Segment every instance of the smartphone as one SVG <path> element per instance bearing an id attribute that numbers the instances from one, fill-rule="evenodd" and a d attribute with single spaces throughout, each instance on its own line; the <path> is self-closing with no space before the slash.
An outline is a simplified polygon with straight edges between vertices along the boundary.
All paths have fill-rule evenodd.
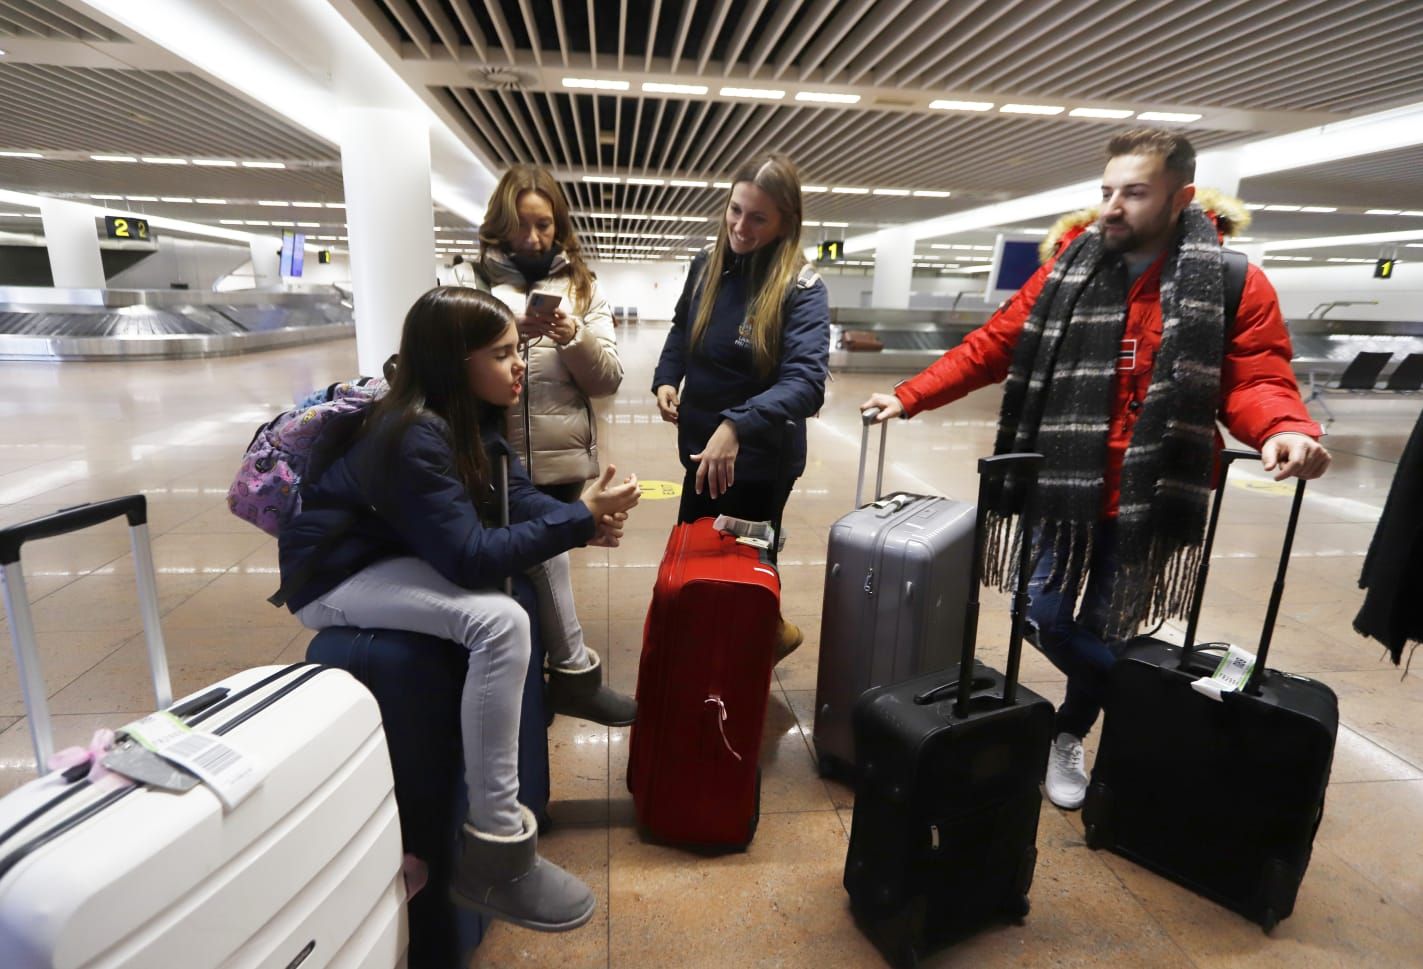
<path id="1" fill-rule="evenodd" d="M 534 292 L 529 295 L 526 311 L 527 315 L 541 316 L 545 317 L 551 316 L 561 303 L 562 297 L 558 294 L 542 292 Z"/>

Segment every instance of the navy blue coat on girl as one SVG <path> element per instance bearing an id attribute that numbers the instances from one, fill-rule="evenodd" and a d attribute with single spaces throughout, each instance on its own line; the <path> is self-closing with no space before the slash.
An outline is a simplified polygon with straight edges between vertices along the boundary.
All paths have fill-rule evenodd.
<path id="1" fill-rule="evenodd" d="M 498 429 L 498 416 L 485 423 L 481 434 L 493 474 L 497 476 L 501 454 L 509 456 L 509 527 L 492 527 L 483 520 L 456 472 L 447 424 L 433 413 L 406 426 L 392 450 L 387 433 L 367 433 L 302 486 L 302 511 L 279 533 L 279 561 L 284 589 L 294 576 L 306 576 L 288 595 L 287 607 L 296 612 L 374 562 L 403 555 L 422 558 L 452 583 L 469 589 L 495 588 L 504 579 L 594 538 L 596 527 L 591 511 L 580 501 L 565 503 L 537 491 Z"/>

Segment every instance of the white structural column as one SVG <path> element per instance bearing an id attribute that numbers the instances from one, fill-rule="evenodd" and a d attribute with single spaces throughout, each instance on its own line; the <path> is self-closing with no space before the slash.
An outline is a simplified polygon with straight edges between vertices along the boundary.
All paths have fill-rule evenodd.
<path id="1" fill-rule="evenodd" d="M 1239 153 L 1227 150 L 1198 154 L 1195 179 L 1195 185 L 1199 188 L 1211 188 L 1231 196 L 1238 196 L 1241 177 L 1241 161 Z"/>
<path id="2" fill-rule="evenodd" d="M 423 113 L 396 109 L 359 107 L 340 110 L 342 162 L 360 373 L 380 375 L 382 363 L 398 349 L 404 317 L 415 299 L 436 284 L 429 120 Z"/>
<path id="3" fill-rule="evenodd" d="M 281 242 L 277 239 L 265 237 L 257 237 L 250 240 L 249 247 L 254 278 L 254 286 L 258 288 L 276 288 L 281 284 L 280 269 L 280 260 Z"/>
<path id="4" fill-rule="evenodd" d="M 45 197 L 39 205 L 54 286 L 58 288 L 104 289 L 106 285 L 95 218 L 95 211 L 91 206 Z"/>
<path id="5" fill-rule="evenodd" d="M 892 229 L 879 231 L 877 239 L 871 305 L 876 308 L 908 308 L 912 283 L 913 261 L 915 237 L 907 231 Z"/>

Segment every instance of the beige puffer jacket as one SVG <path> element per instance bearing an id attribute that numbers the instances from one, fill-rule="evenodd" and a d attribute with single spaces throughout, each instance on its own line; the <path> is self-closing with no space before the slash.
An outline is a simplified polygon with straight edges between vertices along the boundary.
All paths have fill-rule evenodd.
<path id="1" fill-rule="evenodd" d="M 613 395 L 621 384 L 623 369 L 617 354 L 611 307 L 595 281 L 589 307 L 581 317 L 575 314 L 570 266 L 562 252 L 555 257 L 547 277 L 533 286 L 533 291 L 554 293 L 564 297 L 559 307 L 579 324 L 575 337 L 563 348 L 548 339 L 538 339 L 529 345 L 529 369 L 520 406 L 509 410 L 505 436 L 527 466 L 535 484 L 546 485 L 580 482 L 596 477 L 599 472 L 596 438 L 596 419 L 591 399 Z M 521 274 L 501 248 L 487 252 L 482 267 L 491 293 L 518 315 L 524 311 L 530 290 Z M 525 442 L 525 408 L 529 408 L 532 452 Z"/>

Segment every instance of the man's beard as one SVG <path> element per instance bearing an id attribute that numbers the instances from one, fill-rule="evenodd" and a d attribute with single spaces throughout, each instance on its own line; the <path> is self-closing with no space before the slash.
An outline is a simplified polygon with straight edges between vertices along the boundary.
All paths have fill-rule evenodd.
<path id="1" fill-rule="evenodd" d="M 1126 220 L 1111 222 L 1098 222 L 1104 250 L 1108 252 L 1119 253 L 1136 251 L 1142 247 L 1144 236 L 1154 237 L 1164 235 L 1171 222 L 1171 210 L 1169 202 L 1158 214 L 1153 226 L 1147 226 L 1145 232 L 1132 228 Z M 1114 236 L 1107 233 L 1107 228 L 1119 226 L 1127 231 Z"/>

